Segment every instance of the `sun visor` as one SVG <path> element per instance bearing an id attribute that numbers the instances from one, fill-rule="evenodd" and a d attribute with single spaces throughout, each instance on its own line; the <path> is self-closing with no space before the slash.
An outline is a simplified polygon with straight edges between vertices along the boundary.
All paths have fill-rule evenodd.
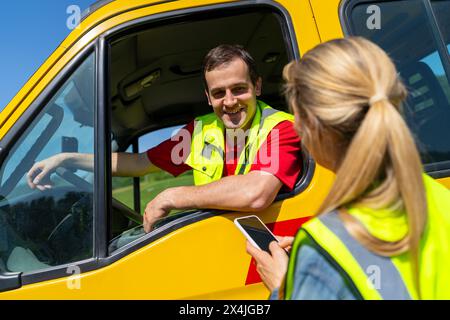
<path id="1" fill-rule="evenodd" d="M 119 96 L 122 101 L 125 105 L 135 100 L 140 97 L 142 92 L 145 88 L 149 87 L 158 80 L 160 79 L 161 75 L 161 68 L 147 67 L 125 77 L 118 85 L 118 90 Z"/>

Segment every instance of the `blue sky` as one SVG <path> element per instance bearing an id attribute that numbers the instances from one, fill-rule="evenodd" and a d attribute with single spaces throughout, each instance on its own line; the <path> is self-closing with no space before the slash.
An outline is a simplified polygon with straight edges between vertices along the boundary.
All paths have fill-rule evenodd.
<path id="1" fill-rule="evenodd" d="M 83 12 L 96 0 L 13 0 L 15 1 L 2 1 L 0 13 L 0 38 L 2 42 L 0 54 L 0 112 L 39 67 L 70 32 L 66 22 L 70 16 L 67 12 L 67 8 L 71 5 L 78 5 Z"/>

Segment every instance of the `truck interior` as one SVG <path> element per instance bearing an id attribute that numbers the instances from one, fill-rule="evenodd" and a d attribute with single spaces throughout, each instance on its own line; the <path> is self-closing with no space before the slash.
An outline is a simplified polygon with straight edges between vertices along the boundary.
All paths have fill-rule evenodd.
<path id="1" fill-rule="evenodd" d="M 112 130 L 119 147 L 126 148 L 133 137 L 159 128 L 185 124 L 200 115 L 212 112 L 205 97 L 201 71 L 203 58 L 209 50 L 220 44 L 241 44 L 250 52 L 256 61 L 258 69 L 263 79 L 263 94 L 261 99 L 279 109 L 287 109 L 284 100 L 280 94 L 283 67 L 292 57 L 284 37 L 278 16 L 269 11 L 263 10 L 259 12 L 242 13 L 219 17 L 191 17 L 188 21 L 172 22 L 127 34 L 111 41 L 111 90 L 113 115 Z"/>

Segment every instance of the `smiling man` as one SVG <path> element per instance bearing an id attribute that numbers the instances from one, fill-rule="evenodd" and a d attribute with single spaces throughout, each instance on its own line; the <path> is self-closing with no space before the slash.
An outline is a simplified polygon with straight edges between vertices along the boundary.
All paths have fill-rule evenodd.
<path id="1" fill-rule="evenodd" d="M 300 140 L 293 127 L 293 116 L 289 114 L 272 108 L 256 98 L 261 94 L 262 80 L 257 73 L 255 62 L 248 52 L 238 45 L 220 45 L 210 51 L 204 59 L 203 70 L 206 97 L 214 112 L 198 117 L 183 128 L 172 138 L 141 154 L 112 153 L 112 175 L 117 176 L 140 176 L 162 169 L 176 176 L 193 168 L 195 186 L 183 186 L 166 189 L 146 205 L 144 217 L 144 230 L 149 233 L 156 221 L 165 216 L 173 209 L 213 209 L 255 212 L 262 210 L 272 203 L 280 189 L 292 190 L 302 167 L 301 162 Z M 37 163 L 28 172 L 28 183 L 30 187 L 44 190 L 51 187 L 48 181 L 50 175 L 59 166 L 91 170 L 93 166 L 93 155 L 74 153 L 61 153 Z"/>
<path id="2" fill-rule="evenodd" d="M 203 208 L 257 212 L 267 207 L 271 204 L 282 186 L 286 191 L 292 190 L 301 169 L 300 140 L 293 128 L 293 117 L 289 114 L 272 108 L 257 99 L 262 89 L 262 81 L 257 72 L 255 62 L 248 52 L 238 45 L 220 45 L 209 52 L 204 59 L 203 70 L 206 97 L 214 112 L 197 118 L 186 126 L 173 138 L 164 142 L 147 152 L 148 159 L 153 164 L 174 175 L 193 169 L 195 186 L 179 187 L 166 189 L 147 205 L 145 210 L 144 225 L 147 232 L 155 222 L 173 209 Z M 183 145 L 182 152 L 172 152 L 181 142 Z"/>

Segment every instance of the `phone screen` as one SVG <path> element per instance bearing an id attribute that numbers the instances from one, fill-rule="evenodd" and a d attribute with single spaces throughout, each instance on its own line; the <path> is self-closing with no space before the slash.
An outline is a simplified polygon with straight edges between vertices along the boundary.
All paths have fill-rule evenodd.
<path id="1" fill-rule="evenodd" d="M 238 222 L 241 226 L 248 234 L 253 240 L 260 248 L 262 250 L 264 250 L 270 253 L 269 244 L 273 241 L 278 241 L 271 233 L 269 233 L 265 225 L 258 219 L 254 217 L 249 217 L 247 218 L 239 219 Z"/>

